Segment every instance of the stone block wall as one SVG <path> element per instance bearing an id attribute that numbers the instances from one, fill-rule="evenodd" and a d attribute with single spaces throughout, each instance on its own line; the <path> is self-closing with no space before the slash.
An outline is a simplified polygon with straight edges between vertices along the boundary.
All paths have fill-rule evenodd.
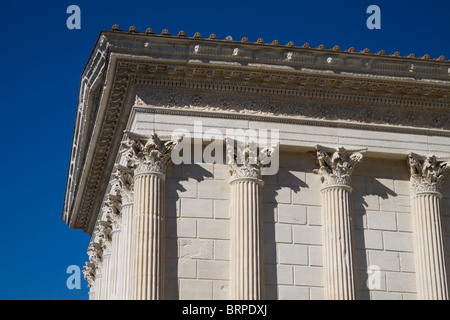
<path id="1" fill-rule="evenodd" d="M 165 294 L 167 299 L 228 299 L 230 295 L 230 231 L 228 166 L 219 164 L 183 164 L 169 167 L 166 182 L 167 197 L 166 204 L 166 287 Z M 361 299 L 416 299 L 416 284 L 409 186 L 409 174 L 405 160 L 391 160 L 365 157 L 352 174 L 352 221 L 356 286 L 356 298 Z M 275 176 L 264 176 L 263 203 L 264 263 L 265 295 L 266 299 L 323 299 L 323 285 L 322 230 L 319 177 L 312 172 L 316 166 L 315 159 L 302 152 L 283 152 L 280 156 L 280 169 Z M 444 197 L 442 202 L 448 243 L 450 238 L 449 189 L 448 185 L 443 191 Z M 450 261 L 450 256 L 448 249 L 446 258 Z"/>

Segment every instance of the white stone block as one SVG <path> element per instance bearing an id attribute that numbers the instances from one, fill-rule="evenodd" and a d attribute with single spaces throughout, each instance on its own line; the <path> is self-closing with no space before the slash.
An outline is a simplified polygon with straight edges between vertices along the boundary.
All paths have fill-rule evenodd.
<path id="1" fill-rule="evenodd" d="M 199 279 L 227 280 L 229 280 L 230 262 L 226 261 L 220 261 L 199 260 L 197 263 L 197 275 Z"/>
<path id="2" fill-rule="evenodd" d="M 416 293 L 416 274 L 412 273 L 389 272 L 388 272 L 386 276 L 387 282 L 387 287 L 388 291 L 399 292 Z"/>
<path id="3" fill-rule="evenodd" d="M 276 266 L 276 276 L 277 284 L 280 285 L 291 285 L 294 283 L 293 270 L 293 266 L 287 265 L 280 265 L 280 264 Z"/>
<path id="4" fill-rule="evenodd" d="M 410 213 L 397 213 L 397 221 L 398 231 L 405 232 L 411 232 L 413 231 L 412 226 L 412 218 Z"/>
<path id="5" fill-rule="evenodd" d="M 389 230 L 393 231 L 397 230 L 396 216 L 395 213 L 388 213 L 373 211 L 368 211 L 367 214 L 368 225 L 370 229 L 383 230 Z"/>
<path id="6" fill-rule="evenodd" d="M 322 226 L 322 216 L 321 207 L 319 206 L 307 206 L 307 221 L 308 225 L 313 226 Z"/>
<path id="7" fill-rule="evenodd" d="M 323 250 L 321 246 L 314 246 L 310 245 L 309 247 L 308 245 L 309 257 L 309 265 L 312 266 L 323 266 Z"/>
<path id="8" fill-rule="evenodd" d="M 230 175 L 229 171 L 230 169 L 228 165 L 224 164 L 214 164 L 214 179 L 217 180 L 226 180 L 230 178 Z"/>
<path id="9" fill-rule="evenodd" d="M 305 184 L 306 176 L 305 172 L 301 172 L 292 170 L 288 170 L 287 168 L 280 168 L 277 175 L 277 181 L 279 185 L 286 186 L 292 186 L 295 190 L 300 191 L 301 187 L 299 187 Z M 279 155 L 283 157 L 283 154 Z"/>
<path id="10" fill-rule="evenodd" d="M 213 297 L 213 290 L 212 286 L 213 282 L 212 280 L 197 280 L 179 279 L 180 286 L 179 291 L 179 296 L 180 300 L 211 300 Z"/>
<path id="11" fill-rule="evenodd" d="M 214 259 L 217 260 L 224 260 L 229 261 L 230 259 L 230 253 L 231 247 L 230 249 L 231 244 L 229 240 L 214 240 Z"/>
<path id="12" fill-rule="evenodd" d="M 409 196 L 410 194 L 410 181 L 408 180 L 394 180 L 394 190 L 397 195 L 402 195 Z"/>
<path id="13" fill-rule="evenodd" d="M 213 299 L 216 300 L 229 300 L 230 298 L 230 291 L 229 293 L 230 286 L 229 281 L 224 281 L 220 280 L 222 281 L 213 281 Z"/>
<path id="14" fill-rule="evenodd" d="M 321 245 L 322 243 L 322 227 L 316 226 L 312 226 L 294 225 L 293 228 L 293 237 L 294 243 L 302 244 Z"/>
<path id="15" fill-rule="evenodd" d="M 225 200 L 229 199 L 230 193 L 230 185 L 228 181 L 222 180 L 204 180 L 198 183 L 198 197 L 202 199 L 225 199 Z"/>
<path id="16" fill-rule="evenodd" d="M 306 208 L 305 206 L 290 204 L 289 205 L 285 204 L 279 204 L 278 207 L 278 221 L 282 223 L 302 224 L 306 224 L 307 218 Z"/>
<path id="17" fill-rule="evenodd" d="M 384 246 L 385 250 L 401 251 L 412 252 L 414 251 L 413 236 L 411 233 L 399 232 L 385 232 L 383 233 L 384 239 Z"/>
<path id="18" fill-rule="evenodd" d="M 324 290 L 323 288 L 315 287 L 311 287 L 310 290 L 310 299 L 313 300 L 324 300 Z"/>
<path id="19" fill-rule="evenodd" d="M 197 267 L 196 262 L 195 260 L 187 259 L 180 259 L 178 262 L 177 271 L 178 269 L 178 277 L 181 278 L 190 278 L 194 279 L 197 278 Z"/>
<path id="20" fill-rule="evenodd" d="M 365 180 L 365 187 L 366 193 L 371 194 L 376 194 L 381 196 L 384 195 L 389 194 L 393 194 L 394 192 L 394 180 L 392 179 L 378 178 L 367 176 Z"/>
<path id="21" fill-rule="evenodd" d="M 407 253 L 404 252 L 400 253 L 400 267 L 402 272 L 415 272 L 415 266 L 414 253 Z"/>
<path id="22" fill-rule="evenodd" d="M 176 232 L 177 236 L 183 238 L 183 237 L 188 238 L 193 237 L 194 239 L 197 235 L 197 232 L 196 219 L 186 218 L 179 218 L 178 220 L 177 218 Z"/>
<path id="23" fill-rule="evenodd" d="M 288 224 L 286 224 L 276 223 L 274 227 L 275 229 L 275 242 L 280 243 L 292 243 L 292 225 Z M 269 224 L 265 224 L 266 226 Z"/>
<path id="24" fill-rule="evenodd" d="M 287 187 L 282 187 L 275 185 L 267 185 L 263 186 L 263 201 L 265 202 L 278 203 L 287 203 L 287 204 L 291 203 L 291 189 Z"/>
<path id="25" fill-rule="evenodd" d="M 371 295 L 371 300 L 402 300 L 402 294 L 400 293 L 389 292 L 381 291 L 373 291 L 369 294 Z"/>
<path id="26" fill-rule="evenodd" d="M 230 239 L 230 225 L 229 220 L 223 220 L 199 219 L 197 223 L 198 223 L 197 228 L 197 233 L 199 238 L 214 239 Z"/>
<path id="27" fill-rule="evenodd" d="M 410 197 L 408 196 L 402 195 L 398 195 L 396 196 L 390 196 L 385 199 L 381 198 L 380 201 L 380 210 L 384 212 L 397 212 L 410 213 L 411 211 Z"/>
<path id="28" fill-rule="evenodd" d="M 180 179 L 176 178 L 177 179 L 168 179 L 165 181 L 170 180 L 170 188 L 166 188 L 169 197 L 182 198 L 197 198 L 198 188 L 198 183 L 195 179 L 187 178 Z"/>
<path id="29" fill-rule="evenodd" d="M 310 299 L 309 292 L 309 288 L 305 287 L 293 286 L 284 286 L 282 285 L 278 287 L 279 291 L 278 298 L 281 300 L 308 300 Z"/>
<path id="30" fill-rule="evenodd" d="M 367 210 L 378 211 L 380 208 L 379 200 L 379 196 L 377 195 L 364 194 L 364 195 L 356 193 L 354 194 L 353 194 L 351 198 L 352 204 L 352 208 L 355 210 Z"/>
<path id="31" fill-rule="evenodd" d="M 395 252 L 380 251 L 370 250 L 369 253 L 369 261 L 370 265 L 376 266 L 380 268 L 381 271 L 400 271 L 400 260 L 399 253 Z"/>
<path id="32" fill-rule="evenodd" d="M 307 246 L 303 245 L 285 244 L 278 244 L 279 259 L 279 263 L 283 264 L 298 265 L 308 265 L 308 253 Z"/>
<path id="33" fill-rule="evenodd" d="M 213 201 L 206 199 L 181 199 L 181 217 L 204 218 L 213 218 Z"/>
<path id="34" fill-rule="evenodd" d="M 180 260 L 185 259 L 202 259 L 211 260 L 213 257 L 213 250 L 214 244 L 213 240 L 205 239 L 179 239 L 178 244 L 178 248 Z"/>
<path id="35" fill-rule="evenodd" d="M 299 266 L 294 266 L 294 279 L 295 285 L 305 286 L 309 286 L 322 287 L 323 285 L 323 267 Z"/>
<path id="36" fill-rule="evenodd" d="M 217 219 L 229 219 L 230 217 L 230 205 L 229 200 L 214 200 L 214 217 Z"/>

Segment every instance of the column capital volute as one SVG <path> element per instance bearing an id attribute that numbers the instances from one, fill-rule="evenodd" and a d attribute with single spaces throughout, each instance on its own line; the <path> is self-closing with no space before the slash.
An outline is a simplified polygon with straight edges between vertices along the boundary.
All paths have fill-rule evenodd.
<path id="1" fill-rule="evenodd" d="M 433 155 L 423 156 L 413 153 L 409 153 L 407 160 L 407 165 L 410 172 L 411 190 L 413 195 L 428 193 L 432 193 L 441 197 L 440 190 L 445 181 L 444 176 L 444 172 L 450 168 L 450 159 L 446 159 L 438 158 Z"/>
<path id="2" fill-rule="evenodd" d="M 362 153 L 368 150 L 367 148 L 350 150 L 343 147 L 333 148 L 325 147 L 320 145 L 316 145 L 317 152 L 309 152 L 310 155 L 314 156 L 319 165 L 319 169 L 312 170 L 314 173 L 320 175 L 320 179 L 322 183 L 323 188 L 330 186 L 350 186 L 351 175 L 356 165 L 361 162 L 363 157 Z"/>

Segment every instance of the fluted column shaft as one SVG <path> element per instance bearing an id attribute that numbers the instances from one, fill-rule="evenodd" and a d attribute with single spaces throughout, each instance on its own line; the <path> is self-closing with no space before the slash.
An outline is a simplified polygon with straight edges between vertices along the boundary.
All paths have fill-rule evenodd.
<path id="1" fill-rule="evenodd" d="M 118 284 L 119 299 L 126 300 L 133 299 L 130 293 L 131 275 L 131 258 L 132 238 L 132 234 L 131 230 L 132 222 L 133 207 L 132 203 L 122 204 L 122 228 L 121 235 L 119 243 L 119 263 Z"/>
<path id="2" fill-rule="evenodd" d="M 110 297 L 110 282 L 111 278 L 109 273 L 111 253 L 105 253 L 102 258 L 103 262 L 103 270 L 101 279 L 101 283 L 100 300 L 108 300 Z"/>
<path id="3" fill-rule="evenodd" d="M 332 148 L 316 145 L 317 151 L 316 155 L 319 165 L 319 169 L 314 170 L 314 173 L 319 174 L 322 183 L 321 194 L 323 229 L 324 284 L 325 299 L 332 300 L 351 300 L 355 299 L 355 292 L 351 220 L 350 215 L 350 197 L 352 190 L 350 186 L 351 176 L 354 169 L 358 163 L 362 161 L 362 153 L 368 149 L 348 150 L 343 147 Z"/>
<path id="4" fill-rule="evenodd" d="M 411 176 L 410 180 L 411 184 L 411 199 L 413 230 L 415 250 L 415 258 L 418 300 L 449 300 L 447 272 L 446 268 L 443 231 L 441 220 L 440 203 L 441 195 L 440 190 L 445 181 L 443 174 L 450 166 L 450 160 L 439 159 L 433 155 L 425 156 L 409 153 L 407 163 Z"/>
<path id="5" fill-rule="evenodd" d="M 414 240 L 416 251 L 416 266 L 418 294 L 418 298 L 422 300 L 445 300 L 449 299 L 447 274 L 445 266 L 445 256 L 443 234 L 441 221 L 440 204 L 441 193 L 435 192 L 418 192 L 412 199 L 412 209 L 414 233 Z"/>
<path id="6" fill-rule="evenodd" d="M 232 269 L 231 273 L 232 287 L 232 298 L 239 300 L 256 300 L 263 299 L 263 271 L 261 221 L 261 192 L 262 180 L 254 178 L 239 178 L 231 181 L 231 216 L 232 232 L 231 236 L 232 240 Z"/>
<path id="7" fill-rule="evenodd" d="M 133 298 L 139 300 L 151 300 L 162 299 L 163 295 L 163 269 L 162 265 L 163 251 L 162 239 L 163 241 L 164 199 L 164 185 L 165 175 L 161 173 L 151 172 L 135 175 L 134 182 L 134 198 L 132 224 L 132 246 L 131 257 Z"/>
<path id="8" fill-rule="evenodd" d="M 111 236 L 112 240 L 111 249 L 112 250 L 110 260 L 108 273 L 109 279 L 109 293 L 107 298 L 116 300 L 119 299 L 118 294 L 119 294 L 118 289 L 118 284 L 120 269 L 120 246 L 119 246 L 121 235 L 121 229 L 117 229 L 111 232 Z"/>
<path id="9" fill-rule="evenodd" d="M 325 187 L 321 189 L 322 205 L 323 231 L 324 267 L 325 285 L 325 299 L 338 300 L 350 300 L 355 299 L 352 247 L 349 196 L 351 192 L 351 188 L 347 186 L 339 185 Z"/>

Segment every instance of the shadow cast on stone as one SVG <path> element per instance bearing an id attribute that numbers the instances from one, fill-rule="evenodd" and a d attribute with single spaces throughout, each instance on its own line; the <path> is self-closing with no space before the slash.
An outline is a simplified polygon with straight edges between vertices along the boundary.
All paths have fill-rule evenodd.
<path id="1" fill-rule="evenodd" d="M 371 180 L 369 185 L 365 185 L 364 189 L 353 188 L 352 197 L 352 207 L 351 214 L 352 218 L 354 267 L 355 281 L 355 291 L 356 299 L 361 300 L 370 300 L 370 290 L 368 286 L 369 282 L 369 266 L 367 264 L 367 257 L 368 251 L 365 240 L 364 233 L 365 228 L 363 216 L 367 214 L 367 209 L 369 205 L 363 197 L 370 196 L 377 196 L 382 199 L 386 199 L 397 196 L 397 193 L 385 186 L 374 178 Z"/>
<path id="2" fill-rule="evenodd" d="M 197 183 L 209 178 L 213 178 L 213 174 L 198 164 L 183 164 L 177 165 L 171 164 L 167 170 L 166 179 L 166 207 L 165 218 L 166 222 L 165 229 L 165 252 L 171 254 L 165 255 L 165 282 L 164 286 L 165 290 L 164 299 L 171 300 L 179 300 L 179 283 L 178 278 L 180 259 L 180 255 L 178 243 L 177 219 L 179 216 L 179 194 L 189 192 L 183 184 L 183 182 L 187 182 L 191 179 L 195 180 Z"/>
<path id="3" fill-rule="evenodd" d="M 263 180 L 265 183 L 263 187 L 263 209 L 264 215 L 263 220 L 265 229 L 263 233 L 265 235 L 264 240 L 264 269 L 266 273 L 271 271 L 271 274 L 265 274 L 265 299 L 272 300 L 278 299 L 277 260 L 277 252 L 275 234 L 275 225 L 278 219 L 275 215 L 278 203 L 277 197 L 282 197 L 281 190 L 287 188 L 296 193 L 300 192 L 301 188 L 305 188 L 309 187 L 306 183 L 287 170 L 283 170 L 282 172 L 272 176 L 263 176 Z"/>

